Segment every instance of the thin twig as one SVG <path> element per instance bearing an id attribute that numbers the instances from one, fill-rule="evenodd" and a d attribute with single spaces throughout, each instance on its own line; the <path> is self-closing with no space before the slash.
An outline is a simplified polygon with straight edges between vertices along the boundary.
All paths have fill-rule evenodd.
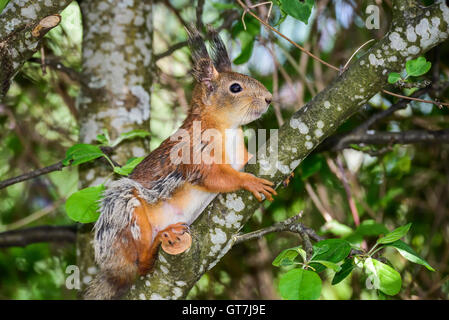
<path id="1" fill-rule="evenodd" d="M 309 228 L 298 222 L 298 220 L 302 218 L 303 212 L 301 211 L 300 213 L 281 222 L 276 223 L 272 226 L 249 233 L 236 235 L 234 238 L 234 245 L 247 241 L 251 240 L 258 239 L 269 233 L 287 231 L 296 233 L 306 235 L 307 238 L 311 238 L 316 241 L 322 240 L 323 238 L 317 235 L 313 229 Z"/>
<path id="2" fill-rule="evenodd" d="M 264 5 L 268 4 L 270 5 L 266 19 L 267 24 L 270 17 L 273 5 L 273 3 L 272 1 L 268 1 L 266 2 L 260 3 L 252 5 L 248 7 L 244 11 L 242 15 L 241 20 L 245 31 L 247 29 L 246 26 L 244 19 L 246 13 L 251 9 Z"/>
<path id="3" fill-rule="evenodd" d="M 231 11 L 225 11 L 224 16 L 226 17 L 221 26 L 217 28 L 217 32 L 219 32 L 225 29 L 227 29 L 231 26 L 233 21 L 239 16 L 238 12 L 234 10 L 229 10 Z M 175 44 L 162 53 L 154 55 L 154 60 L 156 61 L 165 57 L 169 56 L 174 52 L 188 45 L 188 41 L 182 41 Z"/>
<path id="4" fill-rule="evenodd" d="M 172 11 L 175 16 L 176 16 L 180 23 L 184 26 L 188 26 L 187 22 L 184 20 L 180 13 L 180 9 L 175 8 L 170 2 L 169 0 L 163 0 L 164 4 L 166 5 L 168 9 Z"/>
<path id="5" fill-rule="evenodd" d="M 58 171 L 62 170 L 64 166 L 61 161 L 52 165 L 23 174 L 13 178 L 7 179 L 3 181 L 0 182 L 0 189 L 2 189 L 14 184 L 27 180 L 32 179 L 37 177 L 51 172 Z"/>
<path id="6" fill-rule="evenodd" d="M 64 203 L 66 199 L 65 198 L 61 198 L 44 208 L 33 213 L 23 218 L 8 225 L 6 225 L 6 230 L 9 230 L 7 231 L 18 229 L 23 227 L 49 214 L 54 211 L 57 207 Z"/>
<path id="7" fill-rule="evenodd" d="M 337 71 L 340 71 L 340 69 L 328 63 L 316 56 L 312 53 L 296 43 L 286 36 L 274 28 L 264 21 L 258 16 L 251 11 L 241 0 L 237 0 L 237 1 L 242 8 L 253 17 L 261 23 L 266 27 L 274 32 L 302 51 L 310 56 L 315 59 L 319 61 L 323 64 Z"/>
<path id="8" fill-rule="evenodd" d="M 376 39 L 372 39 L 368 41 L 361 45 L 351 56 L 346 63 L 343 68 L 343 70 L 346 70 L 349 64 L 355 55 L 365 46 L 369 43 L 375 40 Z"/>
<path id="9" fill-rule="evenodd" d="M 347 197 L 348 202 L 355 225 L 358 226 L 360 225 L 360 220 L 359 215 L 354 199 L 352 195 L 351 189 L 345 173 L 341 159 L 337 156 L 337 164 L 341 174 L 341 180 L 343 184 Z"/>
<path id="10" fill-rule="evenodd" d="M 63 64 L 56 58 L 48 58 L 44 59 L 32 58 L 27 61 L 34 63 L 39 63 L 39 64 L 51 67 L 54 70 L 61 72 L 65 74 L 72 80 L 80 84 L 80 85 L 84 85 L 84 81 L 82 75 L 74 69 L 67 67 Z"/>
<path id="11" fill-rule="evenodd" d="M 182 48 L 187 46 L 188 44 L 188 42 L 186 41 L 182 41 L 175 44 L 168 49 L 166 51 L 159 54 L 156 54 L 154 57 L 155 61 L 156 61 L 170 55 L 175 51 Z"/>
<path id="12" fill-rule="evenodd" d="M 445 103 L 437 101 L 428 100 L 406 96 L 394 93 L 387 90 L 381 90 L 385 93 L 389 94 L 389 95 L 404 99 L 406 99 L 420 102 L 433 104 L 439 107 L 440 108 L 443 106 L 449 106 L 449 103 Z"/>
<path id="13" fill-rule="evenodd" d="M 201 31 L 203 28 L 204 27 L 203 24 L 202 18 L 205 1 L 206 0 L 198 0 L 197 6 L 196 9 L 196 21 L 197 29 Z"/>
<path id="14" fill-rule="evenodd" d="M 323 205 L 320 200 L 318 196 L 311 185 L 310 182 L 306 181 L 305 186 L 305 188 L 311 199 L 313 203 L 314 203 L 318 210 L 321 214 L 326 222 L 332 221 L 333 219 L 329 212 Z"/>
<path id="15" fill-rule="evenodd" d="M 72 226 L 43 226 L 35 227 L 27 229 L 10 231 L 0 233 L 0 248 L 10 247 L 15 246 L 19 246 L 23 247 L 29 244 L 41 242 L 54 242 L 59 243 L 63 242 L 74 243 L 76 240 L 76 226 L 74 225 Z"/>
<path id="16" fill-rule="evenodd" d="M 351 144 L 395 144 L 399 143 L 401 144 L 424 143 L 449 143 L 449 130 L 439 130 L 435 131 L 425 130 L 408 130 L 410 131 L 396 132 L 376 132 L 375 134 L 357 133 L 346 135 L 340 139 L 337 145 L 331 150 L 336 151 L 346 148 Z"/>
<path id="17" fill-rule="evenodd" d="M 261 23 L 267 28 L 274 32 L 286 40 L 294 46 L 299 49 L 303 52 L 310 56 L 317 61 L 336 71 L 340 72 L 341 70 L 337 67 L 331 64 L 324 61 L 289 38 L 270 25 L 264 21 L 258 16 L 251 11 L 249 7 L 244 4 L 241 0 L 236 0 L 239 4 L 244 10 L 244 14 L 248 13 L 256 19 Z M 405 99 L 413 100 L 421 102 L 434 104 L 441 108 L 441 106 L 449 106 L 449 103 L 445 103 L 437 101 L 428 100 L 413 98 L 406 96 L 394 93 L 387 90 L 382 90 L 382 92 L 386 93 L 393 96 Z"/>
<path id="18" fill-rule="evenodd" d="M 409 99 L 402 99 L 397 102 L 397 103 L 393 105 L 381 112 L 375 114 L 355 129 L 354 132 L 364 132 L 374 125 L 376 123 L 385 118 L 389 116 L 398 110 L 406 108 L 409 102 Z M 431 89 L 429 88 L 424 88 L 420 90 L 419 90 L 412 94 L 411 98 L 417 97 L 422 95 L 426 93 Z"/>

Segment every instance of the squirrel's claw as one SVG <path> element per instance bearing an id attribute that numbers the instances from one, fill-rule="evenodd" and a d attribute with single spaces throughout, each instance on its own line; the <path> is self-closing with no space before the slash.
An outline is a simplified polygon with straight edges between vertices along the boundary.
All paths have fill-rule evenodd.
<path id="1" fill-rule="evenodd" d="M 272 201 L 274 200 L 272 196 L 273 195 L 277 195 L 277 193 L 271 186 L 275 185 L 274 184 L 274 183 L 268 180 L 262 178 L 254 177 L 256 176 L 251 176 L 251 178 L 245 181 L 245 183 L 243 187 L 247 190 L 253 193 L 253 194 L 260 203 L 263 199 L 261 195 L 262 194 L 263 194 L 267 200 Z"/>
<path id="2" fill-rule="evenodd" d="M 169 226 L 161 232 L 161 237 L 162 249 L 166 252 L 173 255 L 179 254 L 187 250 L 191 245 L 192 240 L 190 234 L 188 233 L 189 229 L 188 225 L 184 223 L 178 223 Z"/>

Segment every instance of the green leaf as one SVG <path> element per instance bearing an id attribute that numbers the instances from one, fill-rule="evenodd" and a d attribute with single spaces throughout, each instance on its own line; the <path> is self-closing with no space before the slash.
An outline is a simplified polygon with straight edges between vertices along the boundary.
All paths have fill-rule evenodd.
<path id="1" fill-rule="evenodd" d="M 399 239 L 406 235 L 409 230 L 411 226 L 411 223 L 407 223 L 409 224 L 400 227 L 387 234 L 383 237 L 378 239 L 376 243 L 379 244 L 385 244 L 389 243 L 394 242 Z"/>
<path id="2" fill-rule="evenodd" d="M 272 263 L 273 266 L 285 266 L 294 264 L 294 260 L 300 253 L 304 260 L 305 252 L 301 252 L 301 251 L 305 251 L 299 246 L 297 247 L 289 248 L 284 250 L 276 257 Z"/>
<path id="3" fill-rule="evenodd" d="M 355 267 L 355 266 L 354 262 L 352 258 L 346 258 L 344 262 L 341 266 L 341 269 L 335 274 L 333 279 L 332 281 L 332 285 L 335 285 L 339 283 L 347 277 L 352 271 Z"/>
<path id="4" fill-rule="evenodd" d="M 341 267 L 335 263 L 329 261 L 323 260 L 315 260 L 315 259 L 310 262 L 321 264 L 330 269 L 334 270 L 336 272 L 340 271 Z"/>
<path id="5" fill-rule="evenodd" d="M 65 159 L 61 162 L 66 166 L 70 165 L 74 166 L 83 163 L 91 161 L 105 155 L 98 146 L 87 144 L 76 144 L 67 150 Z"/>
<path id="6" fill-rule="evenodd" d="M 301 168 L 302 172 L 301 175 L 301 179 L 304 181 L 311 176 L 315 174 L 321 170 L 323 163 L 324 158 L 319 155 L 313 155 L 309 157 L 305 158 L 301 164 Z"/>
<path id="7" fill-rule="evenodd" d="M 134 158 L 130 158 L 126 163 L 126 164 L 121 167 L 114 167 L 114 172 L 119 174 L 122 175 L 129 175 L 134 169 L 144 158 L 145 157 L 132 157 Z"/>
<path id="8" fill-rule="evenodd" d="M 427 61 L 426 61 L 425 57 L 420 56 L 416 59 L 410 60 L 406 62 L 406 70 L 408 75 L 411 76 L 420 76 L 426 73 L 430 70 L 431 66 L 431 62 Z"/>
<path id="9" fill-rule="evenodd" d="M 211 2 L 212 6 L 218 10 L 223 10 L 236 9 L 240 8 L 237 4 L 233 3 L 227 3 L 215 2 Z"/>
<path id="10" fill-rule="evenodd" d="M 231 34 L 233 38 L 238 38 L 240 42 L 242 50 L 240 54 L 233 61 L 235 65 L 246 63 L 251 57 L 253 50 L 256 37 L 260 32 L 260 23 L 254 18 L 247 15 L 245 18 L 246 31 L 244 28 L 242 22 L 237 23 L 231 30 Z"/>
<path id="11" fill-rule="evenodd" d="M 318 274 L 314 272 L 309 270 L 299 269 L 293 269 L 281 276 L 279 284 L 279 290 L 282 298 L 290 300 L 315 300 L 319 298 L 321 293 L 322 282 Z"/>
<path id="12" fill-rule="evenodd" d="M 307 24 L 310 16 L 312 12 L 312 9 L 314 5 L 314 0 L 305 0 L 301 1 L 297 0 L 279 0 L 281 9 L 289 15 Z"/>
<path id="13" fill-rule="evenodd" d="M 237 65 L 246 63 L 251 57 L 253 50 L 254 46 L 255 38 L 248 34 L 244 35 L 242 34 L 239 38 L 241 42 L 242 50 L 240 54 L 235 58 L 233 62 Z"/>
<path id="14" fill-rule="evenodd" d="M 114 147 L 121 143 L 122 141 L 127 140 L 138 138 L 143 138 L 149 136 L 150 134 L 148 131 L 144 130 L 134 130 L 124 133 L 122 133 L 111 145 L 111 147 Z"/>
<path id="15" fill-rule="evenodd" d="M 342 237 L 347 236 L 353 232 L 353 230 L 348 226 L 341 223 L 336 220 L 330 220 L 323 225 L 321 229 L 322 232 L 329 232 L 337 236 L 338 236 Z"/>
<path id="16" fill-rule="evenodd" d="M 388 83 L 393 84 L 399 81 L 401 78 L 400 74 L 395 72 L 393 72 L 389 74 L 388 79 Z"/>
<path id="17" fill-rule="evenodd" d="M 377 223 L 373 220 L 369 219 L 371 220 L 366 220 L 361 223 L 354 232 L 345 238 L 348 241 L 352 243 L 358 243 L 362 241 L 364 237 L 375 236 L 388 233 L 388 229 L 382 224 Z"/>
<path id="18" fill-rule="evenodd" d="M 400 240 L 395 241 L 386 245 L 391 246 L 395 248 L 403 257 L 412 262 L 415 263 L 425 266 L 428 270 L 432 271 L 436 270 L 432 267 L 422 258 L 410 247 L 407 244 Z"/>
<path id="19" fill-rule="evenodd" d="M 100 144 L 108 146 L 110 145 L 110 138 L 107 130 L 105 129 L 102 130 L 103 134 L 101 134 L 97 135 L 97 141 L 101 143 Z"/>
<path id="20" fill-rule="evenodd" d="M 9 2 L 9 0 L 0 0 L 0 14 Z"/>
<path id="21" fill-rule="evenodd" d="M 398 272 L 391 267 L 375 259 L 367 258 L 364 263 L 364 267 L 365 271 L 368 276 L 373 288 L 377 289 L 390 296 L 395 295 L 400 291 L 402 284 L 401 276 Z"/>
<path id="22" fill-rule="evenodd" d="M 317 260 L 321 260 L 328 261 L 332 263 L 336 263 L 342 260 L 348 256 L 351 250 L 351 246 L 347 241 L 340 239 L 328 239 L 317 242 L 313 247 L 314 253 L 318 250 L 319 254 L 314 254 L 313 261 Z M 326 268 L 322 264 L 310 263 L 310 266 L 314 268 L 317 272 L 321 272 Z M 320 252 L 323 248 L 327 248 L 327 250 Z"/>
<path id="23" fill-rule="evenodd" d="M 103 134 L 99 134 L 96 139 L 100 144 L 104 145 L 108 145 L 109 143 L 109 142 L 105 135 Z"/>
<path id="24" fill-rule="evenodd" d="M 404 189 L 403 188 L 399 188 L 391 187 L 393 188 L 389 188 L 385 196 L 382 197 L 379 202 L 380 207 L 385 208 L 392 202 L 393 202 L 396 197 L 404 193 Z"/>
<path id="25" fill-rule="evenodd" d="M 97 220 L 99 216 L 99 201 L 105 188 L 103 184 L 100 185 L 86 188 L 72 194 L 67 200 L 65 205 L 66 211 L 68 215 L 72 220 L 83 223 L 88 223 L 93 222 Z"/>

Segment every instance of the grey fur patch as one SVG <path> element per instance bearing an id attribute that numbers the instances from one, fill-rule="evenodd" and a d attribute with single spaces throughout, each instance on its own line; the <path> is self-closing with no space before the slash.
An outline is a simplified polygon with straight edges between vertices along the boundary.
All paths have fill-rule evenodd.
<path id="1" fill-rule="evenodd" d="M 95 234 L 94 248 L 95 250 L 95 259 L 97 263 L 102 269 L 110 267 L 115 256 L 114 247 L 114 243 L 118 240 L 117 237 L 124 229 L 129 228 L 134 239 L 140 239 L 140 229 L 135 223 L 133 216 L 134 209 L 140 204 L 139 200 L 134 196 L 134 190 L 136 190 L 139 197 L 150 204 L 169 198 L 174 190 L 184 183 L 183 177 L 175 172 L 158 181 L 155 181 L 151 189 L 146 188 L 134 180 L 127 178 L 122 178 L 112 183 L 108 189 L 104 192 L 100 207 L 100 216 L 94 226 Z"/>

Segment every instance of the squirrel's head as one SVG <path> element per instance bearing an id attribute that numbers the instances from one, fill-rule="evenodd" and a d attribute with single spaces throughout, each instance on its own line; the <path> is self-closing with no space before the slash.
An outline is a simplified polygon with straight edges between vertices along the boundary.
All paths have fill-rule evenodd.
<path id="1" fill-rule="evenodd" d="M 238 126 L 246 124 L 259 118 L 262 114 L 266 112 L 272 99 L 271 93 L 257 80 L 245 75 L 231 71 L 231 62 L 225 47 L 222 41 L 216 31 L 208 26 L 208 34 L 211 41 L 211 58 L 209 55 L 202 37 L 196 29 L 191 27 L 187 30 L 189 37 L 189 45 L 191 49 L 193 62 L 193 75 L 197 83 L 193 92 L 192 103 L 207 112 L 212 114 L 229 126 Z"/>

